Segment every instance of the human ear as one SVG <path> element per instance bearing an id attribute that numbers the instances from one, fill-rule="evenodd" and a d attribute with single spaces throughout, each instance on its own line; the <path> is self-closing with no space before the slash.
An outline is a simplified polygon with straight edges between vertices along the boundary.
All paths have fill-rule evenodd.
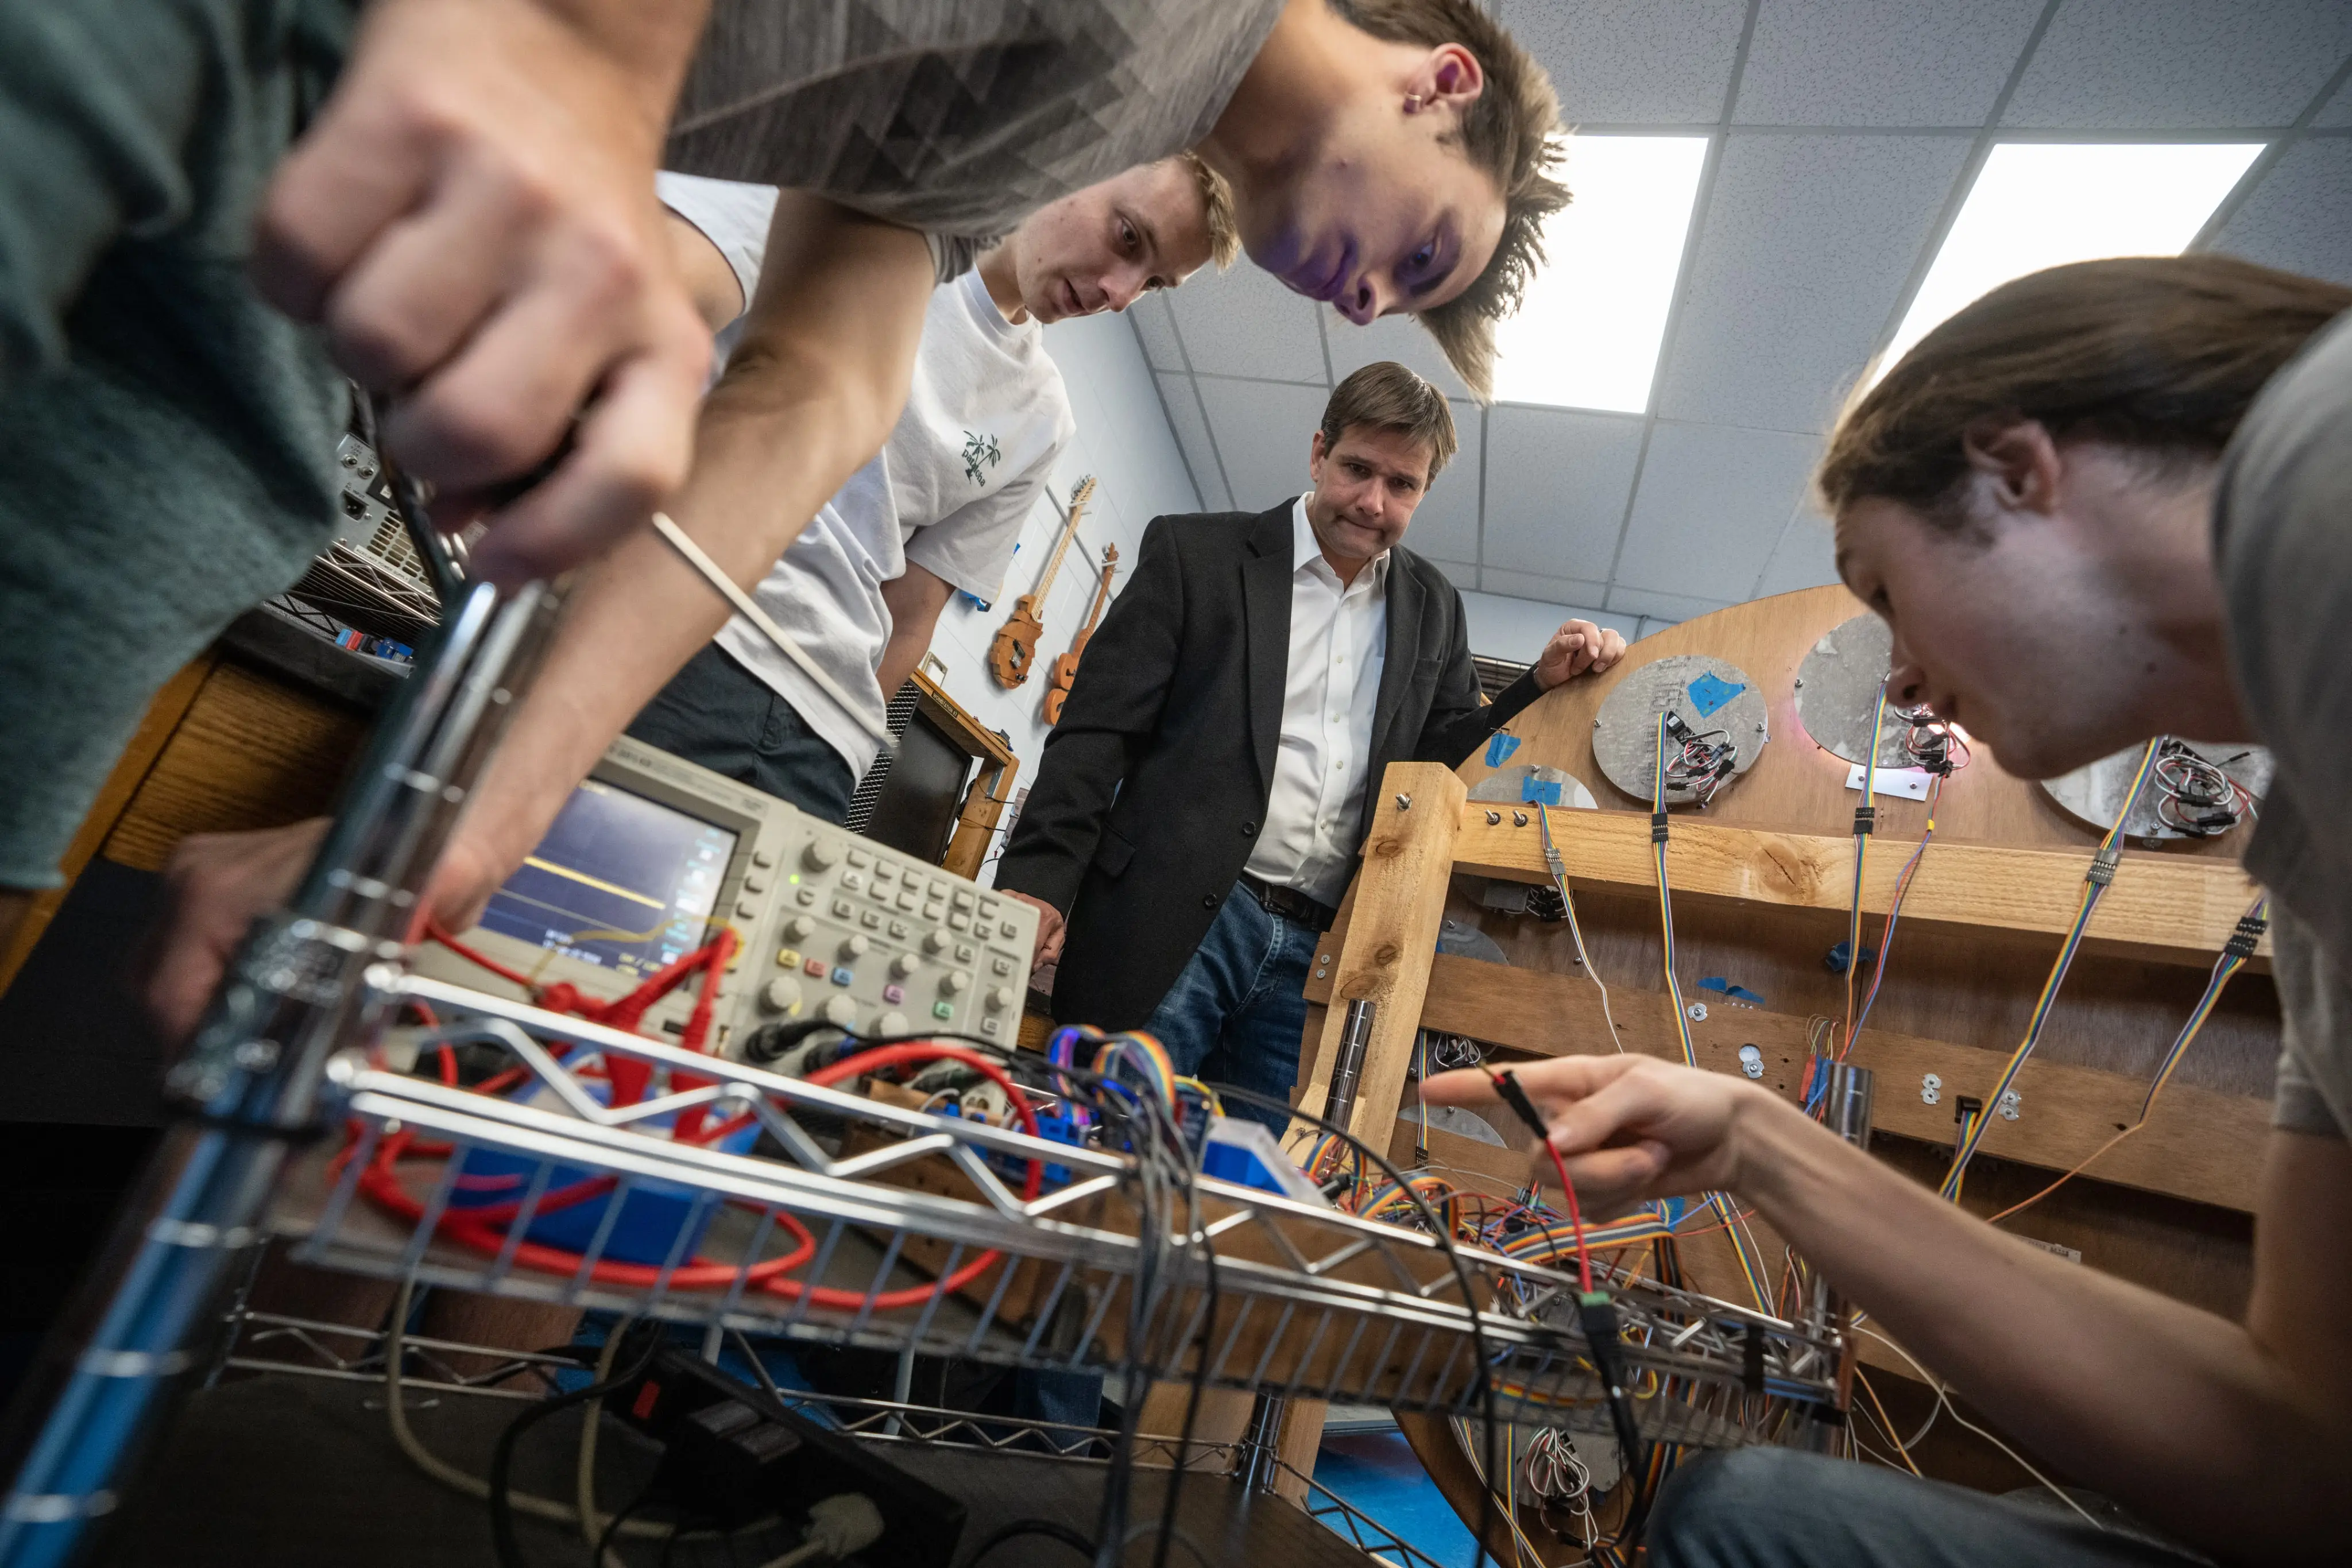
<path id="1" fill-rule="evenodd" d="M 1322 468 L 1328 455 L 1325 438 L 1322 431 L 1318 429 L 1310 436 L 1309 471 L 1310 477 L 1319 485 Z"/>
<path id="2" fill-rule="evenodd" d="M 1409 113 L 1446 103 L 1460 112 L 1483 93 L 1484 71 L 1476 57 L 1462 45 L 1450 43 L 1433 47 L 1408 86 L 1407 106 Z"/>
<path id="3" fill-rule="evenodd" d="M 2001 510 L 2049 514 L 2056 509 L 2064 461 L 2046 426 L 2034 419 L 2000 422 L 1979 421 L 1964 432 L 1962 446 L 1976 488 Z"/>

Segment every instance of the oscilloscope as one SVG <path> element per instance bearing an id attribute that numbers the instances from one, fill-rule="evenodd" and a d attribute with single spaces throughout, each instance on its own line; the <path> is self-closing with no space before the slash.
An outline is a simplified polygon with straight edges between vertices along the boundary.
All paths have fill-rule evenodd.
<path id="1" fill-rule="evenodd" d="M 624 736 L 575 790 L 539 845 L 493 896 L 465 943 L 541 986 L 565 980 L 597 998 L 613 999 L 731 926 L 738 953 L 719 988 L 711 1046 L 722 1051 L 767 1019 L 812 1017 L 862 1034 L 898 1035 L 934 1029 L 1014 1041 L 1035 934 L 1036 911 L 938 867 L 811 817 L 786 802 Z M 512 997 L 521 988 L 435 944 L 419 947 L 414 964 L 421 973 Z M 701 982 L 693 978 L 646 1012 L 643 1030 L 675 1037 L 682 1031 Z"/>

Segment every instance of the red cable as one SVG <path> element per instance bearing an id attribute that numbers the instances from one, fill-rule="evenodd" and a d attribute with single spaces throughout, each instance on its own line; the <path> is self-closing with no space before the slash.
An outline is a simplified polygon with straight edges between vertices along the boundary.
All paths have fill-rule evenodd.
<path id="1" fill-rule="evenodd" d="M 1591 1270 L 1590 1250 L 1574 1186 L 1558 1149 L 1546 1137 L 1543 1146 L 1552 1162 L 1560 1181 L 1572 1227 L 1577 1251 L 1580 1285 L 1582 1291 L 1589 1295 L 1594 1289 Z"/>

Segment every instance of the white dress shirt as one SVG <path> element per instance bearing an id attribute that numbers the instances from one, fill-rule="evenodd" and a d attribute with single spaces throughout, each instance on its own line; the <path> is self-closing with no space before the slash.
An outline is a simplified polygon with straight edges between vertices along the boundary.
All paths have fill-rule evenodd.
<path id="1" fill-rule="evenodd" d="M 1353 834 L 1366 788 L 1375 710 L 1385 658 L 1387 551 L 1370 562 L 1344 588 L 1312 532 L 1302 495 L 1294 507 L 1294 548 L 1287 672 L 1275 774 L 1265 821 L 1244 869 L 1251 874 L 1335 906 L 1345 894 L 1354 854 Z"/>

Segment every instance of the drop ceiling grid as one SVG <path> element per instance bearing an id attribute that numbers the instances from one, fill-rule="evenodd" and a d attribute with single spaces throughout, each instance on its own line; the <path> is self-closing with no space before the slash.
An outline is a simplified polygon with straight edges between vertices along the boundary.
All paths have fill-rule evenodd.
<path id="1" fill-rule="evenodd" d="M 1497 0 L 1502 18 L 1551 72 L 1570 120 L 1591 133 L 1706 135 L 1713 139 L 1648 411 L 1632 415 L 1505 403 L 1481 413 L 1423 333 L 1399 319 L 1360 329 L 1243 264 L 1138 305 L 1129 315 L 1202 506 L 1260 510 L 1304 486 L 1307 435 L 1334 382 L 1374 359 L 1399 359 L 1454 397 L 1463 448 L 1427 499 L 1410 541 L 1463 589 L 1670 621 L 1753 597 L 1834 580 L 1829 526 L 1806 498 L 1803 480 L 1837 401 L 1895 329 L 1992 144 L 2004 140 L 2264 140 L 2275 144 L 2217 214 L 2210 244 L 2251 258 L 2352 282 L 2352 6 L 2342 0 L 2268 0 L 2244 6 L 2198 0 Z"/>

